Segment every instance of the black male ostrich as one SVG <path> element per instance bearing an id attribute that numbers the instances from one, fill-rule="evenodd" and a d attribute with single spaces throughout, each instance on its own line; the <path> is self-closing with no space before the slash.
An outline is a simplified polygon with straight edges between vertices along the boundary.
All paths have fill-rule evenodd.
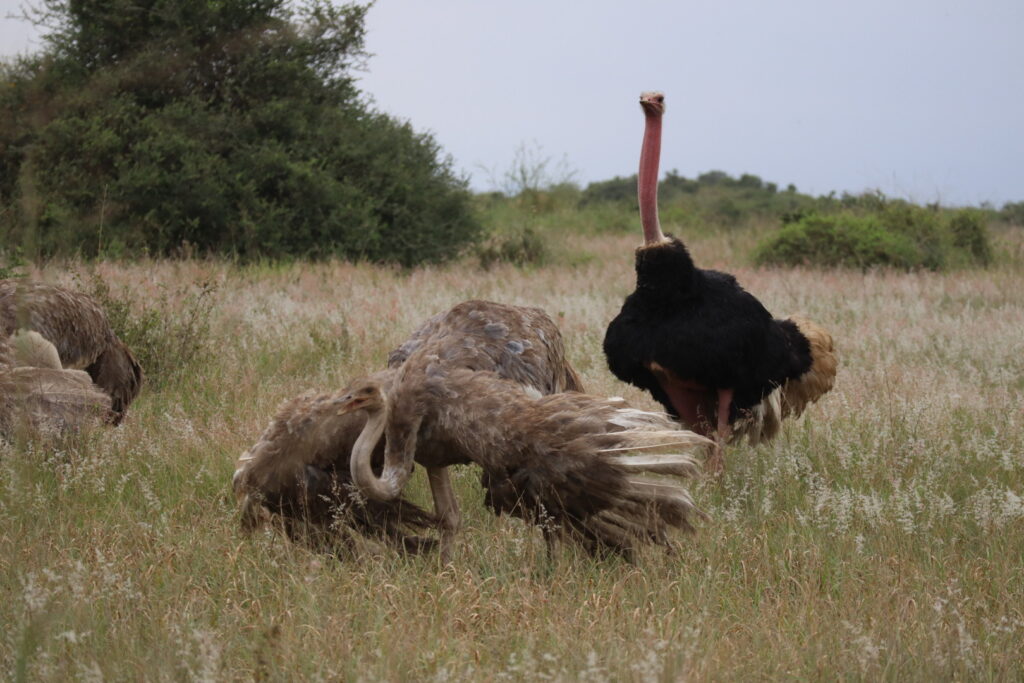
<path id="1" fill-rule="evenodd" d="M 642 93 L 640 101 L 646 120 L 638 178 L 638 196 L 645 243 L 636 250 L 637 286 L 605 333 L 604 349 L 611 371 L 622 380 L 647 390 L 669 411 L 700 434 L 717 434 L 718 447 L 708 466 L 719 470 L 723 467 L 721 446 L 726 440 L 746 435 L 753 444 L 775 437 L 783 417 L 798 414 L 832 388 L 837 364 L 831 336 L 824 329 L 802 318 L 775 319 L 757 299 L 742 288 L 731 274 L 697 268 L 681 240 L 661 233 L 657 210 L 657 188 L 664 96 L 657 92 Z"/>

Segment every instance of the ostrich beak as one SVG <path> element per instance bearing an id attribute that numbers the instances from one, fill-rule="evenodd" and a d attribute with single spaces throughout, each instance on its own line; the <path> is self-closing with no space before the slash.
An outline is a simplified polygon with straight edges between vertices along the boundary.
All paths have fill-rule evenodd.
<path id="1" fill-rule="evenodd" d="M 353 393 L 348 393 L 337 400 L 337 415 L 355 412 L 364 407 L 367 401 L 364 397 L 360 397 Z"/>

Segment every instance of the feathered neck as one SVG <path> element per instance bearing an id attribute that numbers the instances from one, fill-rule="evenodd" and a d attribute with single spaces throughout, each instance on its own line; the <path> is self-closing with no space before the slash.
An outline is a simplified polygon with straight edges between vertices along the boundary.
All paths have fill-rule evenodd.
<path id="1" fill-rule="evenodd" d="M 686 246 L 677 238 L 667 235 L 666 241 L 650 246 L 642 246 L 636 250 L 635 266 L 637 278 L 637 291 L 647 296 L 655 296 L 663 298 L 675 298 L 688 295 L 694 288 L 696 269 Z"/>

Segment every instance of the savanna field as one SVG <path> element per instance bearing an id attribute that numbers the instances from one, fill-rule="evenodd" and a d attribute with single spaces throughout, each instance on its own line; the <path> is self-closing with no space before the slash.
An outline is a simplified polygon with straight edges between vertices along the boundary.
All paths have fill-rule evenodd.
<path id="1" fill-rule="evenodd" d="M 374 368 L 424 319 L 470 297 L 543 307 L 561 325 L 571 359 L 591 393 L 624 396 L 638 407 L 657 408 L 651 397 L 612 378 L 600 349 L 604 330 L 633 286 L 632 252 L 639 235 L 628 233 L 565 237 L 546 266 L 481 268 L 475 259 L 409 270 L 335 261 L 261 266 L 202 260 L 66 263 L 26 268 L 29 276 L 92 291 L 102 282 L 107 298 L 150 344 L 140 355 L 149 379 L 124 424 L 50 441 L 0 445 L 0 666 L 12 680 L 836 680 L 1020 680 L 1024 667 L 1024 255 L 1019 231 L 997 235 L 998 260 L 988 269 L 924 272 L 752 268 L 749 237 L 720 235 L 689 240 L 698 264 L 730 271 L 777 316 L 801 312 L 832 331 L 842 360 L 835 388 L 769 446 L 728 448 L 725 476 L 692 483 L 694 499 L 710 516 L 695 536 L 679 536 L 676 555 L 648 549 L 634 563 L 593 559 L 568 545 L 549 563 L 539 531 L 485 511 L 475 469 L 453 468 L 464 521 L 453 565 L 441 566 L 436 556 L 406 557 L 368 540 L 342 560 L 294 545 L 272 531 L 242 535 L 230 483 L 236 457 L 256 440 L 280 402 L 308 389 L 331 390 Z M 412 496 L 429 505 L 425 476 L 416 471 Z"/>

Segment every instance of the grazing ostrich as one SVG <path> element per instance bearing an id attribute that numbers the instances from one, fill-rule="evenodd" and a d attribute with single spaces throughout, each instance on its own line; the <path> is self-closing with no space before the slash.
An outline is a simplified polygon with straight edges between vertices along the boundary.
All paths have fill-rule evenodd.
<path id="1" fill-rule="evenodd" d="M 441 531 L 441 560 L 450 561 L 453 536 L 459 527 L 459 513 L 447 470 L 448 465 L 473 462 L 483 467 L 488 504 L 497 512 L 507 512 L 541 525 L 549 544 L 560 534 L 580 541 L 591 551 L 611 550 L 628 556 L 640 542 L 667 543 L 666 528 L 689 528 L 692 517 L 700 514 L 681 485 L 637 476 L 642 471 L 684 476 L 695 471 L 695 460 L 687 453 L 625 457 L 631 451 L 655 451 L 703 445 L 707 439 L 681 430 L 665 416 L 626 408 L 620 399 L 600 399 L 569 390 L 579 381 L 566 362 L 556 326 L 540 311 L 483 302 L 467 302 L 427 322 L 425 334 L 415 336 L 396 353 L 402 361 L 390 386 L 373 377 L 353 382 L 338 411 L 367 413 L 368 419 L 351 452 L 352 479 L 370 500 L 395 500 L 408 481 L 414 461 L 426 467 Z M 372 470 L 372 455 L 385 435 L 384 466 L 379 475 Z"/>
<path id="2" fill-rule="evenodd" d="M 112 330 L 105 312 L 91 296 L 44 283 L 0 280 L 0 333 L 9 335 L 19 329 L 35 331 L 55 346 L 63 368 L 85 369 L 96 385 L 111 397 L 111 423 L 116 424 L 121 422 L 129 405 L 139 392 L 142 380 L 142 370 L 131 352 Z"/>
<path id="3" fill-rule="evenodd" d="M 645 243 L 636 250 L 637 286 L 607 330 L 603 345 L 610 369 L 620 379 L 647 390 L 670 412 L 699 433 L 718 437 L 710 468 L 722 470 L 722 443 L 746 435 L 753 444 L 775 437 L 784 416 L 801 414 L 805 407 L 832 388 L 837 362 L 830 334 L 804 318 L 774 319 L 759 301 L 740 286 L 731 274 L 697 268 L 681 240 L 662 234 L 657 211 L 657 189 L 664 96 L 654 91 L 641 94 L 640 103 L 646 119 L 638 179 L 638 196 Z"/>
<path id="4" fill-rule="evenodd" d="M 238 459 L 232 485 L 240 505 L 243 530 L 251 531 L 274 514 L 282 519 L 285 532 L 294 540 L 304 539 L 319 547 L 329 548 L 336 539 L 345 539 L 339 531 L 349 528 L 364 535 L 380 537 L 414 554 L 432 546 L 434 541 L 407 534 L 433 526 L 433 516 L 402 497 L 386 502 L 368 500 L 357 494 L 351 480 L 349 459 L 351 450 L 366 422 L 365 415 L 339 412 L 343 392 L 329 393 L 307 392 L 282 404 L 259 440 Z M 375 379 L 387 386 L 395 375 L 391 369 L 374 374 Z M 382 444 L 373 455 L 376 465 L 384 461 Z"/>
<path id="5" fill-rule="evenodd" d="M 301 530 L 313 531 L 317 541 L 327 542 L 339 536 L 329 530 L 330 525 L 347 526 L 365 535 L 381 536 L 414 553 L 430 546 L 427 540 L 405 534 L 432 524 L 435 518 L 401 497 L 382 501 L 353 496 L 349 457 L 353 445 L 367 420 L 361 413 L 337 413 L 338 393 L 304 394 L 283 404 L 257 443 L 239 458 L 233 484 L 242 512 L 243 528 L 251 528 L 274 512 L 283 519 L 286 532 L 295 539 Z M 506 379 L 516 380 L 540 394 L 583 389 L 578 377 L 565 358 L 561 333 L 553 321 L 540 309 L 469 300 L 427 320 L 401 346 L 389 354 L 388 369 L 372 375 L 373 380 L 390 389 L 399 366 L 434 334 L 464 327 L 475 327 L 498 342 L 464 349 L 452 361 L 475 370 L 489 370 Z M 443 521 L 444 535 L 451 536 L 459 524 L 457 507 L 452 507 Z M 451 489 L 446 469 L 431 475 L 432 485 L 445 492 Z M 373 453 L 373 466 L 378 469 L 383 460 L 384 444 L 380 441 Z"/>
<path id="6" fill-rule="evenodd" d="M 7 336 L 0 332 L 0 436 L 10 436 L 25 427 L 34 433 L 59 433 L 68 431 L 98 420 L 109 413 L 111 402 L 107 395 L 94 386 L 88 375 L 79 371 L 48 367 L 23 366 L 18 363 L 25 359 L 24 351 L 14 350 Z M 40 353 L 32 350 L 26 358 L 39 359 L 47 364 L 53 361 L 45 347 L 46 341 L 29 335 L 15 342 L 23 348 L 43 349 Z"/>

